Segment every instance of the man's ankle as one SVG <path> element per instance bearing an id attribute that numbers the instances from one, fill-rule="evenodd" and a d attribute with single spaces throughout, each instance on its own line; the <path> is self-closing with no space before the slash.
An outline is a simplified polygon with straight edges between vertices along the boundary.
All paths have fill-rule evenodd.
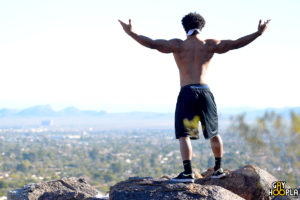
<path id="1" fill-rule="evenodd" d="M 184 170 L 184 174 L 189 175 L 187 174 L 192 174 L 192 171 L 191 160 L 184 160 L 183 162 Z"/>
<path id="2" fill-rule="evenodd" d="M 214 171 L 216 171 L 221 168 L 221 165 L 222 157 L 215 157 L 215 162 Z"/>

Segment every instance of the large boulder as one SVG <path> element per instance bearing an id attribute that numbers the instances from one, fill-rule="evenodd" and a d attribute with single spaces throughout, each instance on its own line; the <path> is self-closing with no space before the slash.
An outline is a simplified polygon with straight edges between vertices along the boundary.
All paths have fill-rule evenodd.
<path id="1" fill-rule="evenodd" d="M 144 178 L 132 178 L 121 182 L 110 188 L 110 199 L 113 200 L 126 199 L 137 200 L 141 199 L 146 200 L 166 199 L 179 200 L 206 199 L 231 199 L 229 200 L 238 199 L 256 200 L 287 199 L 291 199 L 291 197 L 285 197 L 277 196 L 276 198 L 269 196 L 269 192 L 272 187 L 272 183 L 279 180 L 272 175 L 256 166 L 251 165 L 247 165 L 234 171 L 226 170 L 227 176 L 220 179 L 212 179 L 210 178 L 213 172 L 212 168 L 198 176 L 194 184 L 172 183 L 168 180 L 168 177 L 164 177 L 160 179 Z"/>
<path id="2" fill-rule="evenodd" d="M 262 199 L 267 200 L 273 198 L 269 196 L 269 192 L 272 187 L 272 183 L 279 180 L 275 178 L 275 177 L 264 170 L 256 166 L 251 165 L 247 165 L 243 167 L 234 171 L 225 170 L 228 175 L 224 178 L 220 179 L 211 179 L 210 177 L 213 172 L 212 168 L 203 173 L 202 174 L 203 178 L 195 181 L 196 184 L 205 185 L 214 185 L 219 186 L 228 190 L 248 200 L 255 200 Z M 283 199 L 289 199 L 287 196 Z"/>
<path id="3" fill-rule="evenodd" d="M 110 189 L 109 199 L 112 200 L 172 200 L 226 200 L 239 200 L 244 199 L 239 196 L 223 188 L 218 186 L 214 186 L 195 184 L 172 183 L 168 180 L 164 179 L 152 179 L 151 177 L 145 178 L 135 177 L 118 183 L 112 187 Z"/>
<path id="4" fill-rule="evenodd" d="M 94 188 L 87 183 L 84 179 L 71 177 L 72 178 L 64 178 L 60 180 L 44 182 L 40 183 L 26 185 L 21 188 L 9 191 L 7 195 L 7 200 L 95 200 L 100 198 L 94 198 L 99 192 Z"/>

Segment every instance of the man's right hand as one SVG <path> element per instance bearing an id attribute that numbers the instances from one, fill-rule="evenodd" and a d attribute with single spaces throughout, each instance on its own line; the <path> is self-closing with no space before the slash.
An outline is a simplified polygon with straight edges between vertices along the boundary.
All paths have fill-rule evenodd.
<path id="1" fill-rule="evenodd" d="M 268 24 L 271 20 L 270 19 L 266 21 L 262 24 L 260 23 L 263 21 L 259 20 L 258 30 L 258 33 L 263 34 L 263 33 L 266 29 Z"/>
<path id="2" fill-rule="evenodd" d="M 129 24 L 127 24 L 123 22 L 120 20 L 118 20 L 121 25 L 126 33 L 128 34 L 132 32 L 131 19 L 129 19 Z"/>

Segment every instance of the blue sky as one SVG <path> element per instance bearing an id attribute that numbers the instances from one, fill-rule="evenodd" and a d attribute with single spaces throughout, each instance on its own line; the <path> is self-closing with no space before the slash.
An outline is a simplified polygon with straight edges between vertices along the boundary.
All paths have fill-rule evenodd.
<path id="1" fill-rule="evenodd" d="M 281 1 L 275 0 L 260 1 L 256 0 L 250 1 L 231 0 L 225 1 L 205 1 L 199 0 L 177 1 L 146 1 L 142 0 L 128 1 L 115 0 L 109 1 L 96 0 L 82 1 L 74 0 L 30 1 L 1 0 L 0 5 L 0 108 L 22 108 L 34 105 L 50 104 L 58 110 L 67 106 L 75 106 L 82 109 L 106 110 L 110 112 L 139 111 L 170 112 L 174 111 L 177 96 L 180 89 L 178 71 L 171 54 L 162 54 L 154 50 L 147 49 L 141 46 L 125 34 L 116 20 L 120 19 L 126 21 L 131 17 L 134 31 L 155 39 L 186 38 L 185 33 L 182 28 L 180 21 L 185 14 L 196 11 L 203 15 L 207 22 L 200 36 L 203 40 L 209 38 L 222 39 L 235 39 L 256 31 L 259 19 L 272 19 L 266 33 L 247 47 L 220 55 L 214 55 L 208 74 L 208 82 L 215 96 L 219 107 L 237 106 L 258 107 L 271 107 L 300 106 L 300 93 L 298 92 L 300 83 L 299 38 L 300 1 L 294 0 Z"/>

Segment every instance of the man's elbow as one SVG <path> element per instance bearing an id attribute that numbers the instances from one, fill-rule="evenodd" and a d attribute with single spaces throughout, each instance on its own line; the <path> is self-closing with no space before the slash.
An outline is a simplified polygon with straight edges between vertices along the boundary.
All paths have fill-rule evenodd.
<path id="1" fill-rule="evenodd" d="M 223 48 L 221 49 L 217 49 L 215 52 L 215 53 L 222 54 L 227 52 L 232 49 L 227 48 Z"/>
<path id="2" fill-rule="evenodd" d="M 172 53 L 171 49 L 165 47 L 160 45 L 156 45 L 154 44 L 149 47 L 149 48 L 158 50 L 159 52 L 164 53 Z"/>
<path id="3" fill-rule="evenodd" d="M 152 42 L 148 42 L 145 46 L 151 49 L 157 49 L 156 45 Z"/>
<path id="4" fill-rule="evenodd" d="M 227 52 L 233 49 L 235 49 L 236 45 L 237 45 L 236 41 L 231 40 L 227 40 L 225 41 L 221 41 L 217 47 L 215 51 L 215 53 L 222 54 Z"/>
<path id="5" fill-rule="evenodd" d="M 159 52 L 164 53 L 172 53 L 172 51 L 165 49 L 157 49 Z"/>

